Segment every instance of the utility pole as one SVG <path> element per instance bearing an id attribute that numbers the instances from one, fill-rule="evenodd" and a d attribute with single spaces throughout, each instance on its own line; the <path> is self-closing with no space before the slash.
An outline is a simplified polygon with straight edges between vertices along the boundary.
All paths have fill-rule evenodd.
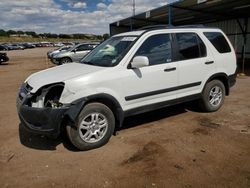
<path id="1" fill-rule="evenodd" d="M 133 28 L 133 24 L 132 17 L 134 17 L 135 15 L 135 0 L 132 0 L 132 16 L 130 19 L 130 29 L 132 32 Z"/>
<path id="2" fill-rule="evenodd" d="M 135 0 L 132 0 L 132 4 L 133 16 L 135 16 Z"/>

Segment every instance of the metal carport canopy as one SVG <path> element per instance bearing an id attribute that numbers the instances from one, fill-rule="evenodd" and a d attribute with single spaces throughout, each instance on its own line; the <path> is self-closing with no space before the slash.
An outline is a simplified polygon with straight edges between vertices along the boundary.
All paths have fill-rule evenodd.
<path id="1" fill-rule="evenodd" d="M 162 24 L 169 24 L 169 19 L 171 20 L 171 24 L 176 25 L 199 24 L 211 23 L 211 22 L 234 19 L 245 18 L 250 16 L 250 0 L 182 0 L 177 2 L 160 7 L 125 19 L 115 22 L 110 24 L 110 34 L 113 35 L 121 32 L 128 31 L 140 28 L 144 26 Z M 241 26 L 242 32 L 244 28 Z"/>

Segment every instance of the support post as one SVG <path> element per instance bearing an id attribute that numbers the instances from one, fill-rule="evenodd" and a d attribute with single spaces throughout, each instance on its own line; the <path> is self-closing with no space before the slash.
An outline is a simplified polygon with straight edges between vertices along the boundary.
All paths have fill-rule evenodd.
<path id="1" fill-rule="evenodd" d="M 172 24 L 172 8 L 170 4 L 168 7 L 168 25 L 171 26 Z"/>
<path id="2" fill-rule="evenodd" d="M 247 35 L 248 22 L 248 18 L 244 18 L 244 28 L 243 39 L 243 43 L 242 58 L 242 73 L 244 76 L 245 72 L 245 55 L 246 49 Z"/>
<path id="3" fill-rule="evenodd" d="M 130 31 L 134 30 L 133 29 L 133 25 L 132 18 L 130 18 Z"/>

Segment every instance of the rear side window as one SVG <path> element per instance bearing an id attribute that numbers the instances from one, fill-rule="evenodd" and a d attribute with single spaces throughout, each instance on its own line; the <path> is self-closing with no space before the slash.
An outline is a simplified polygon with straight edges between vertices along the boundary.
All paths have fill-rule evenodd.
<path id="1" fill-rule="evenodd" d="M 223 35 L 221 34 L 223 33 L 217 32 L 204 32 L 204 34 L 207 38 L 213 45 L 217 50 L 220 53 L 224 53 L 231 52 L 230 46 L 229 45 L 227 41 Z"/>
<path id="2" fill-rule="evenodd" d="M 93 46 L 86 44 L 87 45 L 82 45 L 78 47 L 77 47 L 76 51 L 81 51 L 88 50 L 92 50 L 93 48 Z"/>
<path id="3" fill-rule="evenodd" d="M 168 63 L 172 61 L 171 56 L 171 45 L 170 34 L 156 34 L 158 35 L 154 35 L 145 40 L 145 41 L 138 50 L 135 55 L 136 56 L 144 56 L 148 57 L 150 66 L 159 64 Z"/>
<path id="4" fill-rule="evenodd" d="M 178 60 L 184 60 L 198 58 L 207 56 L 206 55 L 206 48 L 204 44 L 197 34 L 193 33 L 176 33 L 176 37 L 178 46 Z"/>

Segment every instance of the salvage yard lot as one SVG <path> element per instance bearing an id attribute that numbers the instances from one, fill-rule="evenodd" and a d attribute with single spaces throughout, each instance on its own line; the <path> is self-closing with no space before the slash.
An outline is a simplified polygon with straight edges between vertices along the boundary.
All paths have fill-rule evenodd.
<path id="1" fill-rule="evenodd" d="M 193 108 L 192 103 L 167 108 L 129 118 L 125 122 L 124 128 L 118 132 L 118 136 L 113 136 L 108 144 L 98 149 L 85 152 L 78 152 L 72 147 L 64 136 L 53 141 L 45 137 L 32 135 L 19 127 L 19 121 L 15 106 L 15 102 L 18 88 L 25 78 L 32 73 L 53 66 L 46 58 L 46 53 L 50 48 L 39 48 L 20 51 L 11 51 L 7 53 L 10 58 L 9 64 L 0 66 L 0 97 L 1 101 L 0 120 L 0 187 L 34 187 L 38 188 L 51 187 L 151 187 L 250 187 L 250 76 L 238 77 L 236 85 L 232 88 L 230 97 L 226 97 L 224 106 L 216 113 L 202 113 Z"/>

